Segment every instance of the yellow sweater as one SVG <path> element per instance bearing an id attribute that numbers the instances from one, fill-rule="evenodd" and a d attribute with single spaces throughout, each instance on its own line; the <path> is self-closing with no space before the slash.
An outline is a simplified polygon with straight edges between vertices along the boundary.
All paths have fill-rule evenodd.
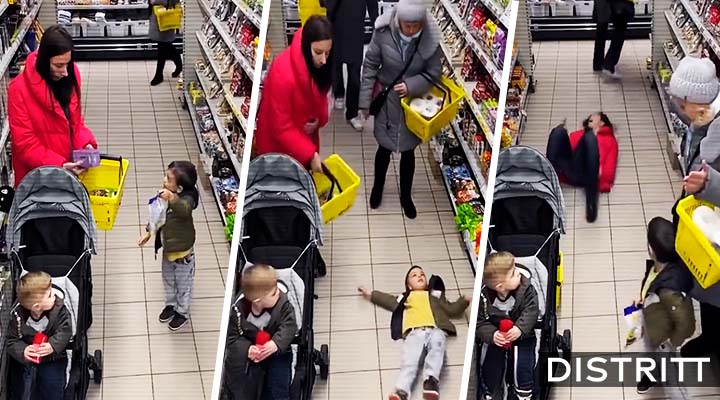
<path id="1" fill-rule="evenodd" d="M 405 302 L 405 308 L 403 318 L 403 333 L 406 333 L 410 330 L 415 328 L 430 327 L 435 327 L 435 319 L 430 305 L 429 292 L 424 290 L 420 291 L 416 290 L 411 292 Z"/>

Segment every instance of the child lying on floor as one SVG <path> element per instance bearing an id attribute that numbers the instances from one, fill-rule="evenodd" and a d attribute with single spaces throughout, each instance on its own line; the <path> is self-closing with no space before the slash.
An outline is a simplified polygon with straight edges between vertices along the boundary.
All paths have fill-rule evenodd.
<path id="1" fill-rule="evenodd" d="M 397 296 L 362 287 L 358 289 L 364 297 L 373 303 L 392 312 L 391 327 L 391 335 L 394 340 L 403 339 L 403 353 L 401 367 L 394 392 L 389 396 L 389 400 L 408 400 L 411 396 L 411 390 L 417 377 L 421 355 L 425 352 L 424 371 L 423 398 L 427 400 L 437 400 L 439 396 L 439 378 L 445 357 L 447 335 L 456 336 L 456 329 L 450 319 L 460 317 L 471 302 L 470 298 L 464 295 L 454 302 L 449 302 L 445 296 L 444 284 L 439 277 L 433 276 L 428 280 L 422 268 L 418 266 L 412 266 L 406 276 L 404 294 Z"/>

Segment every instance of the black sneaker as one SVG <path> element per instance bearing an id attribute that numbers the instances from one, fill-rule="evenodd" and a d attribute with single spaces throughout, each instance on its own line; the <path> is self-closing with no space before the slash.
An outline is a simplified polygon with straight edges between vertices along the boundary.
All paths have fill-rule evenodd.
<path id="1" fill-rule="evenodd" d="M 644 394 L 648 392 L 652 387 L 656 385 L 656 382 L 652 382 L 648 376 L 644 374 L 641 380 L 637 385 L 637 393 L 640 394 Z"/>
<path id="2" fill-rule="evenodd" d="M 175 312 L 174 307 L 170 306 L 166 306 L 162 311 L 159 316 L 159 321 L 162 323 L 166 323 L 172 320 L 175 315 Z"/>
<path id="3" fill-rule="evenodd" d="M 188 319 L 179 314 L 175 313 L 175 314 L 168 326 L 171 331 L 176 331 L 180 329 L 186 325 L 189 321 Z"/>
<path id="4" fill-rule="evenodd" d="M 425 381 L 423 385 L 423 400 L 439 400 L 439 383 L 437 379 L 433 377 L 428 377 Z"/>
<path id="5" fill-rule="evenodd" d="M 408 400 L 408 394 L 401 390 L 399 390 L 389 395 L 389 400 Z"/>

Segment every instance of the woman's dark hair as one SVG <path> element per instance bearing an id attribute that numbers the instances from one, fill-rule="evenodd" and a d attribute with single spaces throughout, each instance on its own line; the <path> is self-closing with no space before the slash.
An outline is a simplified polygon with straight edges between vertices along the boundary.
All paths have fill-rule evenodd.
<path id="1" fill-rule="evenodd" d="M 318 41 L 331 40 L 333 36 L 332 26 L 329 20 L 325 16 L 313 15 L 306 22 L 302 30 L 301 46 L 304 58 L 309 71 L 313 79 L 321 90 L 325 92 L 329 90 L 332 84 L 333 64 L 333 52 L 332 49 L 325 65 L 320 68 L 316 68 L 313 62 L 311 44 Z"/>
<path id="2" fill-rule="evenodd" d="M 45 30 L 40 43 L 35 67 L 37 71 L 49 87 L 52 95 L 63 107 L 68 107 L 74 91 L 80 100 L 81 93 L 78 78 L 75 73 L 74 52 L 73 40 L 71 35 L 62 27 L 58 25 L 54 25 Z M 52 57 L 61 55 L 71 52 L 71 58 L 67 68 L 67 76 L 61 79 L 56 81 L 52 78 L 50 61 Z"/>
<path id="3" fill-rule="evenodd" d="M 674 225 L 667 219 L 660 217 L 655 217 L 649 222 L 648 226 L 647 241 L 654 254 L 658 262 L 665 263 L 677 261 L 680 258 L 675 249 L 675 243 L 676 231 Z"/>
<path id="4" fill-rule="evenodd" d="M 168 170 L 171 170 L 175 178 L 177 185 L 183 187 L 180 196 L 189 196 L 193 202 L 193 209 L 197 208 L 199 201 L 199 193 L 196 186 L 197 182 L 197 170 L 193 163 L 186 161 L 173 161 L 168 165 Z"/>
<path id="5" fill-rule="evenodd" d="M 596 114 L 600 116 L 601 121 L 612 130 L 613 130 L 613 126 L 607 115 L 603 112 L 596 112 L 587 117 L 583 122 L 583 127 L 585 130 L 590 129 L 589 124 L 591 116 Z"/>

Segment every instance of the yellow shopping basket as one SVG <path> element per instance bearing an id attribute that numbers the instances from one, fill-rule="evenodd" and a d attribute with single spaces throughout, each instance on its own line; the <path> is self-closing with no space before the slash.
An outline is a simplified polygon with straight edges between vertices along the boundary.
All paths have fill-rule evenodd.
<path id="1" fill-rule="evenodd" d="M 321 200 L 321 209 L 323 216 L 324 223 L 326 224 L 351 209 L 355 201 L 356 195 L 361 182 L 360 178 L 339 155 L 333 154 L 326 159 L 323 163 L 324 174 L 313 173 L 313 177 L 318 195 Z M 328 201 L 323 203 L 323 199 Z"/>
<path id="2" fill-rule="evenodd" d="M 406 125 L 410 131 L 422 140 L 426 142 L 454 120 L 457 114 L 460 102 L 464 97 L 464 90 L 455 82 L 444 76 L 437 82 L 426 74 L 422 75 L 433 83 L 430 93 L 435 96 L 443 98 L 443 107 L 432 119 L 428 119 L 414 111 L 410 106 L 411 98 L 407 97 L 403 98 L 401 102 L 404 112 Z"/>
<path id="3" fill-rule="evenodd" d="M 158 25 L 158 30 L 162 32 L 180 29 L 182 27 L 183 13 L 182 6 L 179 5 L 169 8 L 159 5 L 153 7 L 153 12 L 156 17 Z"/>
<path id="4" fill-rule="evenodd" d="M 704 205 L 714 208 L 713 204 L 696 199 L 693 195 L 681 200 L 676 207 L 676 211 L 679 217 L 679 223 L 676 237 L 675 246 L 678 253 L 698 282 L 703 288 L 707 288 L 720 281 L 720 256 L 711 243 L 695 224 L 692 219 L 692 215 L 695 210 L 702 205 Z"/>
<path id="5" fill-rule="evenodd" d="M 326 16 L 326 8 L 322 7 L 319 0 L 298 0 L 298 12 L 302 27 L 305 23 L 312 15 L 319 15 Z"/>
<path id="6" fill-rule="evenodd" d="M 89 192 L 91 205 L 97 228 L 100 230 L 111 230 L 114 225 L 115 219 L 121 203 L 126 176 L 129 166 L 129 161 L 120 157 L 114 157 L 102 154 L 99 166 L 88 170 L 80 179 L 83 184 Z M 104 197 L 100 194 L 108 194 Z"/>

